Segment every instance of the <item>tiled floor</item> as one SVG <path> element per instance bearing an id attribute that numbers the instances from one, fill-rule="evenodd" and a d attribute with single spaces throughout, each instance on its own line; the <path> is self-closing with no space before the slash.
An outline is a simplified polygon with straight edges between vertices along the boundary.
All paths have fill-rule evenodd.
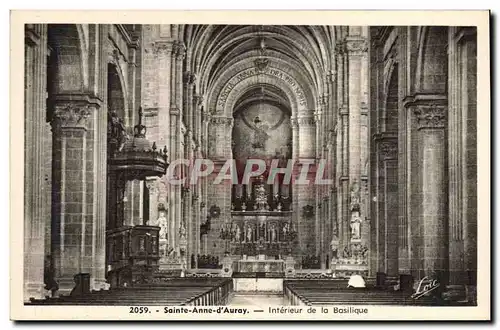
<path id="1" fill-rule="evenodd" d="M 284 299 L 282 295 L 255 294 L 234 294 L 230 300 L 228 306 L 240 306 L 257 307 L 264 308 L 270 306 L 280 306 L 284 305 Z"/>

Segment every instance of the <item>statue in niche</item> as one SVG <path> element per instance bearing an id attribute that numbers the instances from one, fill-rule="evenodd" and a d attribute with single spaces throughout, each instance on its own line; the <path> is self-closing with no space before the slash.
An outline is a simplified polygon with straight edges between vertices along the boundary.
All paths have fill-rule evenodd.
<path id="1" fill-rule="evenodd" d="M 246 232 L 246 241 L 249 242 L 253 242 L 253 235 L 252 228 L 249 224 L 246 229 L 247 229 Z"/>
<path id="2" fill-rule="evenodd" d="M 181 226 L 179 230 L 180 238 L 185 238 L 186 236 L 186 230 L 184 222 L 183 223 L 182 221 Z"/>
<path id="3" fill-rule="evenodd" d="M 359 210 L 360 206 L 360 189 L 359 185 L 357 181 L 354 181 L 351 186 L 350 196 L 351 202 L 351 209 L 352 211 L 357 210 Z"/>
<path id="4" fill-rule="evenodd" d="M 337 259 L 338 257 L 338 252 L 339 240 L 335 232 L 330 243 L 330 245 L 332 252 L 333 258 Z"/>
<path id="5" fill-rule="evenodd" d="M 258 116 L 256 116 L 254 120 L 254 140 L 252 145 L 254 149 L 265 149 L 265 145 L 270 136 L 267 134 L 268 126 L 262 122 Z"/>
<path id="6" fill-rule="evenodd" d="M 288 239 L 289 226 L 288 222 L 285 222 L 283 225 L 282 232 L 283 230 L 283 239 L 286 240 Z"/>
<path id="7" fill-rule="evenodd" d="M 343 252 L 343 258 L 347 258 L 346 259 L 351 257 L 351 255 L 352 257 L 351 252 L 347 246 L 345 246 Z"/>
<path id="8" fill-rule="evenodd" d="M 160 240 L 164 239 L 165 240 L 167 239 L 168 231 L 168 221 L 166 217 L 166 215 L 164 211 L 160 211 L 159 214 L 159 216 L 157 220 L 155 225 L 156 225 L 160 227 L 159 238 Z"/>
<path id="9" fill-rule="evenodd" d="M 277 234 L 276 225 L 274 224 L 271 225 L 270 234 L 270 241 L 272 242 L 276 242 L 277 240 Z"/>
<path id="10" fill-rule="evenodd" d="M 237 223 L 235 226 L 234 241 L 239 242 L 241 241 L 241 230 L 239 225 Z"/>
<path id="11" fill-rule="evenodd" d="M 361 237 L 361 230 L 360 232 L 361 221 L 362 221 L 360 217 L 358 212 L 353 212 L 350 225 L 351 229 L 351 239 L 360 239 Z"/>

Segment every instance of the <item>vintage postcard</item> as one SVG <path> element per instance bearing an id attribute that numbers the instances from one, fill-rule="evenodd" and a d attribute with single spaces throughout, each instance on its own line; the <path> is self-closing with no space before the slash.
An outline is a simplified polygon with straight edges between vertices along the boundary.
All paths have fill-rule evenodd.
<path id="1" fill-rule="evenodd" d="M 11 252 L 10 261 L 11 319 L 20 320 L 490 320 L 490 60 L 489 11 L 248 11 L 120 11 L 12 11 L 11 16 Z"/>

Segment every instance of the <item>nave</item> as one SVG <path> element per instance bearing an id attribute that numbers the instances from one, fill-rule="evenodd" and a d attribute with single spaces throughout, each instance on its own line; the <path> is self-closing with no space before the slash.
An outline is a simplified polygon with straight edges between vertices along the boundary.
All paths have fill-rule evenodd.
<path id="1" fill-rule="evenodd" d="M 136 304 L 140 303 L 212 305 L 247 299 L 238 289 L 243 282 L 259 295 L 256 277 L 262 277 L 292 304 L 409 303 L 405 289 L 417 287 L 425 278 L 439 283 L 444 295 L 465 295 L 475 304 L 477 279 L 477 149 L 476 145 L 477 31 L 472 27 L 420 26 L 344 26 L 214 25 L 28 24 L 25 28 L 25 68 L 24 301 L 43 304 Z M 363 291 L 346 290 L 346 281 L 353 275 L 363 276 L 372 286 Z M 235 179 L 219 180 L 227 171 L 226 164 L 235 164 Z M 197 160 L 213 169 L 197 178 Z M 245 177 L 259 160 L 265 165 L 259 173 Z M 141 283 L 145 277 L 150 280 L 167 273 L 160 281 Z M 300 183 L 298 173 L 305 173 L 307 184 Z M 272 163 L 283 171 L 273 176 Z M 404 292 L 388 292 L 398 284 Z M 197 184 L 177 184 L 182 179 Z M 73 290 L 82 293 L 68 297 Z"/>

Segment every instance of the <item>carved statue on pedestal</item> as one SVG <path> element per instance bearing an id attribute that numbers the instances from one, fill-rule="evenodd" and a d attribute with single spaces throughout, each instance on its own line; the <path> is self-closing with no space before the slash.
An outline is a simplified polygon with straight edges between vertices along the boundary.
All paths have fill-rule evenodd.
<path id="1" fill-rule="evenodd" d="M 332 238 L 330 245 L 332 252 L 332 254 L 333 258 L 337 259 L 338 257 L 338 249 L 339 241 L 337 236 L 335 234 Z"/>
<path id="2" fill-rule="evenodd" d="M 286 240 L 288 239 L 289 226 L 288 222 L 285 222 L 283 225 L 282 232 L 283 230 L 283 239 Z"/>
<path id="3" fill-rule="evenodd" d="M 159 237 L 160 241 L 162 239 L 167 239 L 168 231 L 168 220 L 166 217 L 165 212 L 161 211 L 159 213 L 159 217 L 153 225 L 161 227 L 160 228 Z"/>
<path id="4" fill-rule="evenodd" d="M 275 224 L 274 223 L 271 227 L 270 234 L 270 238 L 271 242 L 276 242 L 277 240 L 277 233 Z"/>
<path id="5" fill-rule="evenodd" d="M 360 229 L 361 223 L 361 219 L 358 212 L 353 212 L 350 225 L 351 229 L 351 239 L 361 239 L 361 227 Z"/>
<path id="6" fill-rule="evenodd" d="M 246 241 L 249 242 L 253 242 L 253 237 L 252 228 L 249 224 L 246 229 Z"/>
<path id="7" fill-rule="evenodd" d="M 350 258 L 352 256 L 351 252 L 347 246 L 344 247 L 344 248 L 342 257 L 346 259 Z"/>
<path id="8" fill-rule="evenodd" d="M 235 232 L 234 239 L 236 242 L 240 242 L 241 240 L 241 230 L 239 225 L 237 223 L 235 226 Z"/>
<path id="9" fill-rule="evenodd" d="M 183 221 L 181 224 L 181 226 L 179 230 L 180 238 L 185 238 L 186 236 L 186 229 Z"/>
<path id="10" fill-rule="evenodd" d="M 360 189 L 359 185 L 357 181 L 354 181 L 351 186 L 350 195 L 350 207 L 351 211 L 354 211 L 359 210 L 360 206 Z"/>

